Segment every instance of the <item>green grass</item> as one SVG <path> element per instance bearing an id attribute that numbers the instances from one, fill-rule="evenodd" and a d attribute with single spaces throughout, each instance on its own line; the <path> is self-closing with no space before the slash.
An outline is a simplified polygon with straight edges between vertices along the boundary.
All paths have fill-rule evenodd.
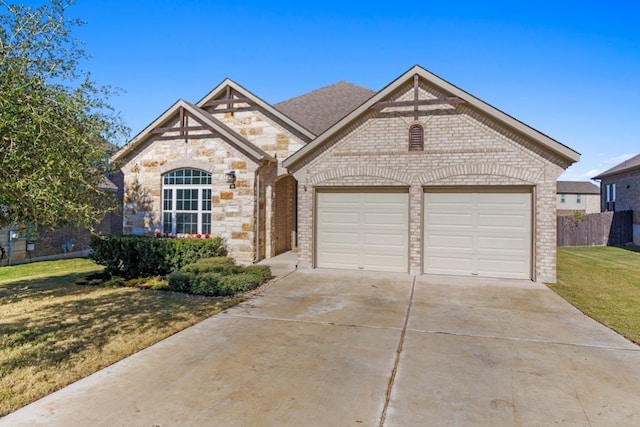
<path id="1" fill-rule="evenodd" d="M 640 247 L 564 247 L 558 249 L 558 282 L 548 286 L 584 313 L 640 345 Z"/>
<path id="2" fill-rule="evenodd" d="M 86 259 L 66 259 L 0 268 L 0 417 L 140 350 L 239 302 L 242 298 L 212 298 L 134 288 L 117 288 L 75 285 L 76 281 L 89 274 L 102 271 L 102 267 Z"/>

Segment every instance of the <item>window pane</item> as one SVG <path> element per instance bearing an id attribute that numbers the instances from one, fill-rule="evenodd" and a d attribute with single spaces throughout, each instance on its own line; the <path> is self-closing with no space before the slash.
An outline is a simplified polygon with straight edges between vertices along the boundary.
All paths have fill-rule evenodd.
<path id="1" fill-rule="evenodd" d="M 211 211 L 211 189 L 203 189 L 202 192 L 202 210 L 205 211 Z"/>
<path id="2" fill-rule="evenodd" d="M 211 233 L 211 214 L 209 213 L 203 213 L 202 216 L 202 233 L 205 234 Z"/>
<path id="3" fill-rule="evenodd" d="M 177 213 L 176 218 L 176 232 L 179 233 L 189 234 L 193 234 L 197 233 L 197 213 Z"/>
<path id="4" fill-rule="evenodd" d="M 165 212 L 163 215 L 163 232 L 166 233 L 172 233 L 172 213 L 170 212 Z"/>
<path id="5" fill-rule="evenodd" d="M 163 209 L 166 210 L 171 210 L 173 207 L 173 190 L 169 189 L 164 189 L 164 193 L 163 191 L 164 196 Z"/>
<path id="6" fill-rule="evenodd" d="M 176 211 L 193 211 L 198 209 L 198 189 L 176 189 Z"/>

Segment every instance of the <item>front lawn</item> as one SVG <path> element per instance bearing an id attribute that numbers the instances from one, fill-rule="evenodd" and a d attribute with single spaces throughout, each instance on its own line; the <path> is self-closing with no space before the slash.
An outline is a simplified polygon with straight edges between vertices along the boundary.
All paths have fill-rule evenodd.
<path id="1" fill-rule="evenodd" d="M 138 351 L 239 302 L 242 298 L 215 298 L 140 289 L 136 288 L 80 286 L 73 283 L 86 275 L 102 271 L 102 267 L 87 259 L 67 259 L 0 268 L 0 417 Z"/>
<path id="2" fill-rule="evenodd" d="M 558 251 L 557 269 L 558 273 L 558 282 L 548 286 L 584 313 L 640 345 L 640 247 L 560 247 Z"/>

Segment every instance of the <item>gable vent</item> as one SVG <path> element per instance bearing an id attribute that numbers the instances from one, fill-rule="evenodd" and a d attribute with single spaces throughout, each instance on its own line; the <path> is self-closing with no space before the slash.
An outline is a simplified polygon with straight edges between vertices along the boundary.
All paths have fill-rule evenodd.
<path id="1" fill-rule="evenodd" d="M 424 151 L 424 131 L 422 126 L 418 124 L 413 124 L 409 129 L 409 151 Z"/>

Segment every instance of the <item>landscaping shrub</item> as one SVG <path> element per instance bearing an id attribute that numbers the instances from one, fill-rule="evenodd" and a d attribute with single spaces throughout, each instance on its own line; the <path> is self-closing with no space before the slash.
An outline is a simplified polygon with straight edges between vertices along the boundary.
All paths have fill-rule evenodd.
<path id="1" fill-rule="evenodd" d="M 216 272 L 225 275 L 235 274 L 239 271 L 240 267 L 236 265 L 233 259 L 228 257 L 216 257 L 212 258 L 207 258 L 199 260 L 194 263 L 184 266 L 181 270 L 181 272 L 189 272 L 198 274 L 208 272 Z"/>
<path id="2" fill-rule="evenodd" d="M 259 284 L 265 283 L 273 277 L 271 271 L 270 267 L 265 265 L 252 265 L 244 268 L 243 271 L 244 273 L 253 275 L 258 280 Z"/>
<path id="3" fill-rule="evenodd" d="M 190 293 L 191 291 L 191 283 L 196 274 L 192 273 L 174 272 L 170 274 L 167 278 L 169 290 L 177 292 Z"/>
<path id="4" fill-rule="evenodd" d="M 208 296 L 229 296 L 248 291 L 254 289 L 272 278 L 270 267 L 266 266 L 252 266 L 244 267 L 236 265 L 232 258 L 224 257 L 214 257 L 200 260 L 194 263 L 185 266 L 178 272 L 173 273 L 168 276 L 168 286 L 170 290 Z"/>
<path id="5" fill-rule="evenodd" d="M 184 266 L 204 258 L 226 256 L 226 250 L 220 237 L 208 239 L 185 239 L 138 236 L 109 236 L 91 235 L 91 249 L 90 258 L 100 265 L 104 265 L 106 271 L 109 275 L 127 278 L 144 277 L 160 275 L 165 275 L 178 270 Z"/>
<path id="6" fill-rule="evenodd" d="M 207 272 L 195 275 L 191 281 L 190 288 L 191 293 L 196 295 L 217 296 L 224 296 L 220 292 L 220 284 L 224 276 L 219 273 L 213 272 Z"/>
<path id="7" fill-rule="evenodd" d="M 244 272 L 224 277 L 219 284 L 219 289 L 220 295 L 229 296 L 239 293 L 246 292 L 254 289 L 262 283 L 258 277 L 254 274 Z"/>

